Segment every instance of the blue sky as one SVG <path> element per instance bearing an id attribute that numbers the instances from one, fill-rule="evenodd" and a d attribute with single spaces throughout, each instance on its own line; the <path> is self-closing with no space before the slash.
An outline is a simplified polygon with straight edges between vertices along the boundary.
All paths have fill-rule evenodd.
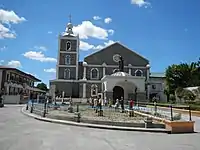
<path id="1" fill-rule="evenodd" d="M 196 0 L 191 1 L 159 0 L 125 0 L 121 1 L 105 0 L 61 0 L 57 1 L 53 0 L 36 0 L 32 1 L 24 0 L 1 0 L 0 9 L 0 63 L 6 65 L 15 66 L 22 70 L 35 75 L 48 84 L 48 80 L 55 78 L 55 71 L 58 43 L 57 38 L 58 34 L 64 31 L 69 20 L 68 17 L 71 13 L 75 32 L 80 34 L 81 38 L 81 60 L 85 56 L 115 41 L 119 41 L 131 49 L 145 57 L 150 61 L 152 72 L 164 72 L 167 66 L 174 63 L 189 62 L 197 60 L 200 55 L 200 8 L 200 1 Z"/>

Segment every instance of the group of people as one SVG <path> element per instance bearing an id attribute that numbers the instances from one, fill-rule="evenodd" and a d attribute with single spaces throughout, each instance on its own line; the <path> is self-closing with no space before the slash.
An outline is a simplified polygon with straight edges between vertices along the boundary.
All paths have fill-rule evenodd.
<path id="1" fill-rule="evenodd" d="M 108 101 L 106 98 L 104 99 L 96 97 L 97 98 L 90 98 L 88 102 L 91 107 L 92 105 L 92 108 L 98 108 L 102 106 L 106 106 L 111 107 L 113 106 L 116 110 L 117 109 L 120 107 L 121 104 L 121 109 L 124 110 L 124 101 L 123 97 L 119 100 L 120 99 L 116 99 L 114 104 L 114 101 L 110 99 Z M 133 109 L 134 104 L 134 100 L 131 99 L 129 102 L 129 109 Z"/>

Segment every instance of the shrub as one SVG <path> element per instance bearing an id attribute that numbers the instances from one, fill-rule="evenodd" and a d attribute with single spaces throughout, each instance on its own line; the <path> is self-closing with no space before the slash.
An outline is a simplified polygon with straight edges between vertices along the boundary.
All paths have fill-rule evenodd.
<path id="1" fill-rule="evenodd" d="M 191 101 L 195 100 L 196 96 L 191 92 L 193 91 L 187 90 L 186 89 L 183 95 L 184 99 L 187 100 L 193 100 Z"/>
<path id="2" fill-rule="evenodd" d="M 174 103 L 176 102 L 176 98 L 175 95 L 171 94 L 170 96 L 170 100 L 173 104 Z"/>
<path id="3" fill-rule="evenodd" d="M 197 105 L 193 104 L 191 105 L 190 106 L 191 110 L 193 110 L 200 111 L 200 105 Z"/>

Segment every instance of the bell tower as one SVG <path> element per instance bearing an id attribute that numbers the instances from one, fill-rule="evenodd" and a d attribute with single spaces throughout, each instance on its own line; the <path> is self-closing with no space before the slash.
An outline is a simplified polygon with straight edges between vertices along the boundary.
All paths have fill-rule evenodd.
<path id="1" fill-rule="evenodd" d="M 69 17 L 69 22 L 64 33 L 59 35 L 58 40 L 58 53 L 56 69 L 56 79 L 59 80 L 67 81 L 72 80 L 78 80 L 78 71 L 79 53 L 79 35 L 74 35 L 73 30 L 73 25 L 71 21 L 71 14 Z"/>

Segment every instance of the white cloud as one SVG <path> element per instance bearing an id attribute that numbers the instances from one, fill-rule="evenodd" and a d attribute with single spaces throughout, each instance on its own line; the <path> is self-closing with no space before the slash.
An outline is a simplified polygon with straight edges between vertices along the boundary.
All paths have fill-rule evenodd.
<path id="1" fill-rule="evenodd" d="M 10 60 L 12 61 L 8 62 L 8 66 L 10 66 L 16 68 L 22 67 L 21 62 L 16 60 Z"/>
<path id="2" fill-rule="evenodd" d="M 108 32 L 111 36 L 112 35 L 114 34 L 114 30 L 113 29 L 109 29 Z"/>
<path id="3" fill-rule="evenodd" d="M 39 50 L 46 51 L 48 49 L 44 46 L 34 46 L 34 49 Z"/>
<path id="4" fill-rule="evenodd" d="M 131 0 L 131 4 L 134 4 L 140 6 L 138 7 L 143 7 L 144 6 L 146 8 L 150 6 L 152 4 L 148 2 L 147 2 L 144 0 Z"/>
<path id="5" fill-rule="evenodd" d="M 10 30 L 10 29 L 6 27 L 2 24 L 0 22 L 0 39 L 9 38 L 16 38 L 16 36 L 15 32 Z"/>
<path id="6" fill-rule="evenodd" d="M 26 21 L 27 20 L 23 17 L 19 17 L 14 11 L 9 11 L 1 9 L 0 10 L 0 21 L 4 23 L 12 23 L 16 24 L 22 22 L 22 21 Z"/>
<path id="7" fill-rule="evenodd" d="M 50 34 L 54 33 L 51 31 L 46 32 L 49 34 Z"/>
<path id="8" fill-rule="evenodd" d="M 8 47 L 4 46 L 0 48 L 0 51 L 3 51 L 7 49 L 7 48 Z"/>
<path id="9" fill-rule="evenodd" d="M 82 41 L 80 41 L 80 49 L 85 51 L 93 49 L 94 50 L 99 50 L 104 48 L 105 47 L 110 45 L 114 43 L 114 41 L 110 40 L 106 42 L 105 42 L 101 45 L 97 45 L 97 46 L 89 44 L 89 43 Z"/>
<path id="10" fill-rule="evenodd" d="M 15 32 L 10 29 L 11 25 L 10 25 L 11 23 L 16 24 L 20 23 L 21 22 L 25 21 L 27 20 L 23 17 L 19 17 L 14 11 L 11 11 L 0 9 L 0 39 L 7 38 L 15 38 L 16 36 Z M 8 27 L 5 26 L 6 23 Z"/>
<path id="11" fill-rule="evenodd" d="M 93 16 L 93 19 L 96 20 L 100 20 L 102 18 L 98 16 Z"/>
<path id="12" fill-rule="evenodd" d="M 108 35 L 108 34 L 107 30 L 97 26 L 92 23 L 93 22 L 88 21 L 84 21 L 79 25 L 74 27 L 73 30 L 75 34 L 79 34 L 80 38 L 83 39 L 88 39 L 90 37 L 98 39 L 107 39 Z"/>
<path id="13" fill-rule="evenodd" d="M 88 50 L 89 50 L 94 48 L 94 45 L 90 45 L 89 43 L 82 41 L 80 41 L 80 49 L 85 51 Z"/>
<path id="14" fill-rule="evenodd" d="M 116 42 L 113 41 L 111 40 L 108 41 L 103 43 L 103 45 L 98 45 L 92 49 L 98 50 L 102 49 Z"/>
<path id="15" fill-rule="evenodd" d="M 107 25 L 108 24 L 112 22 L 112 20 L 109 16 L 108 18 L 105 18 L 104 21 Z"/>
<path id="16" fill-rule="evenodd" d="M 56 71 L 56 69 L 55 68 L 52 68 L 48 69 L 44 69 L 44 72 L 53 73 L 57 72 Z"/>
<path id="17" fill-rule="evenodd" d="M 51 57 L 46 57 L 41 51 L 39 52 L 33 51 L 29 51 L 27 52 L 26 52 L 22 55 L 25 57 L 30 59 L 39 61 L 44 62 L 56 62 L 57 60 L 56 59 Z"/>
<path id="18" fill-rule="evenodd" d="M 4 60 L 0 60 L 0 64 L 1 66 L 4 62 Z"/>

